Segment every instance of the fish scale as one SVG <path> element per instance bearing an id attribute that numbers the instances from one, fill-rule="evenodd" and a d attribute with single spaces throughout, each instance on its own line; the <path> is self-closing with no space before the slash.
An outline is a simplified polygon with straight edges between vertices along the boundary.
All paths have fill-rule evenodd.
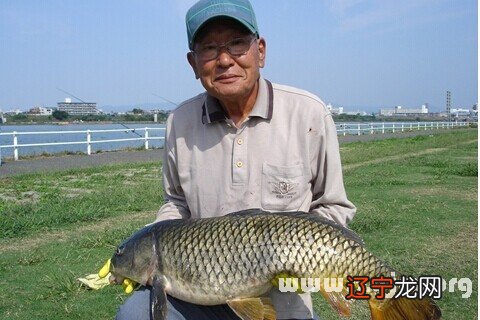
<path id="1" fill-rule="evenodd" d="M 359 274 L 371 276 L 378 274 L 387 274 L 388 269 L 382 265 L 372 270 L 363 270 L 354 267 L 365 265 L 359 261 L 352 263 L 357 259 L 352 259 L 352 244 L 359 244 L 342 235 L 339 230 L 327 225 L 319 225 L 316 217 L 308 215 L 294 220 L 287 215 L 237 215 L 218 218 L 212 223 L 207 219 L 199 220 L 194 223 L 182 222 L 175 228 L 168 227 L 170 232 L 163 232 L 162 227 L 158 230 L 160 250 L 163 254 L 163 274 L 175 289 L 172 294 L 182 299 L 185 295 L 176 283 L 190 283 L 187 295 L 197 291 L 203 293 L 193 302 L 204 304 L 213 304 L 224 303 L 225 299 L 219 297 L 230 297 L 234 295 L 233 291 L 248 295 L 252 284 L 252 277 L 257 282 L 265 283 L 266 290 L 276 275 L 284 273 L 300 277 L 318 277 L 343 276 L 350 274 Z M 181 248 L 185 246 L 193 249 L 180 256 Z M 321 247 L 326 248 L 319 256 L 312 249 Z M 315 242 L 311 245 L 304 245 L 309 237 Z M 357 251 L 357 257 L 369 259 L 368 254 L 364 257 Z M 219 261 L 226 261 L 227 266 Z M 202 226 L 206 230 L 201 232 Z M 177 228 L 179 232 L 172 232 Z M 278 248 L 274 252 L 271 248 Z M 216 289 L 210 291 L 209 287 Z"/>
<path id="2" fill-rule="evenodd" d="M 202 305 L 214 305 L 240 299 L 259 297 L 271 289 L 275 279 L 279 277 L 314 278 L 341 278 L 345 281 L 348 276 L 390 276 L 392 269 L 365 249 L 362 241 L 354 232 L 316 215 L 304 213 L 271 213 L 258 210 L 249 210 L 221 217 L 201 219 L 171 220 L 153 224 L 139 231 L 121 245 L 112 259 L 111 273 L 115 276 L 129 278 L 145 285 L 147 280 L 153 284 L 155 294 L 165 292 L 179 299 Z M 373 299 L 370 303 L 373 319 L 404 319 L 419 320 L 440 318 L 440 311 L 431 300 L 408 301 L 392 299 L 393 303 Z M 349 305 L 341 294 L 321 292 L 342 315 L 349 315 Z"/>

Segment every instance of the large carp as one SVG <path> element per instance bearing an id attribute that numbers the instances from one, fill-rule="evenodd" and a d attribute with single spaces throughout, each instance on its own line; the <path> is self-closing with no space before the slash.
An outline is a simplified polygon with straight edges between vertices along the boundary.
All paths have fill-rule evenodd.
<path id="1" fill-rule="evenodd" d="M 111 259 L 111 280 L 120 283 L 127 277 L 143 285 L 152 285 L 151 303 L 152 315 L 155 320 L 166 318 L 166 294 L 188 302 L 204 305 L 228 304 L 242 319 L 275 319 L 275 313 L 268 299 L 259 298 L 272 288 L 275 279 L 284 276 L 302 278 L 340 278 L 346 280 L 348 276 L 390 276 L 393 270 L 366 250 L 361 239 L 352 231 L 316 215 L 305 213 L 271 213 L 258 210 L 248 210 L 221 217 L 200 219 L 170 220 L 153 224 L 142 229 L 120 245 Z M 369 301 L 372 319 L 384 319 L 391 320 L 402 319 L 415 320 L 440 319 L 441 312 L 431 299 L 411 299 L 403 298 L 378 300 L 372 297 Z M 343 315 L 350 315 L 350 300 L 345 299 L 345 293 L 329 292 L 322 285 L 319 292 Z"/>

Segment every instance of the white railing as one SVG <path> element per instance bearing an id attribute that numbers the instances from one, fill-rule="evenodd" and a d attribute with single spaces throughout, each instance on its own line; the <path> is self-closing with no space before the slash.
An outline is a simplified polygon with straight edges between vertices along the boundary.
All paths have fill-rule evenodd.
<path id="1" fill-rule="evenodd" d="M 165 130 L 165 128 L 147 128 L 125 129 L 91 130 L 75 131 L 55 131 L 33 132 L 10 132 L 0 133 L 0 136 L 12 136 L 12 145 L 0 145 L 0 165 L 1 163 L 1 149 L 13 148 L 13 154 L 14 160 L 19 160 L 19 149 L 30 147 L 64 145 L 86 145 L 86 154 L 91 156 L 93 144 L 132 141 L 144 141 L 144 149 L 149 149 L 149 141 L 156 140 L 164 140 L 164 137 L 154 136 L 149 136 L 149 132 L 156 130 Z M 370 123 L 336 123 L 337 135 L 356 135 L 382 133 L 392 133 L 417 130 L 439 129 L 446 128 L 464 127 L 470 124 L 466 122 L 374 122 Z M 18 143 L 18 137 L 25 135 L 53 135 L 55 134 L 85 134 L 85 140 L 79 141 L 52 142 L 34 143 Z M 115 139 L 91 140 L 94 133 L 107 133 L 109 132 L 144 132 L 143 137 Z"/>
<path id="2" fill-rule="evenodd" d="M 19 160 L 19 149 L 27 147 L 49 146 L 64 145 L 79 145 L 83 144 L 86 145 L 86 155 L 92 155 L 92 145 L 95 144 L 116 142 L 137 141 L 144 141 L 144 149 L 149 149 L 149 141 L 156 140 L 164 140 L 164 137 L 154 136 L 149 136 L 149 132 L 157 130 L 165 130 L 165 128 L 137 128 L 133 129 L 129 128 L 123 129 L 89 130 L 73 131 L 54 131 L 32 132 L 15 132 L 17 131 L 0 133 L 0 136 L 12 136 L 13 140 L 13 144 L 9 145 L 0 145 L 0 164 L 1 162 L 1 149 L 13 148 L 13 154 L 14 160 Z M 24 144 L 18 143 L 18 137 L 28 135 L 53 135 L 55 134 L 85 134 L 85 140 L 79 141 L 46 142 L 38 143 L 26 143 Z M 102 139 L 103 140 L 92 140 L 93 134 L 98 133 L 109 133 L 118 132 L 131 132 L 135 133 L 139 132 L 143 132 L 143 135 L 136 138 Z"/>
<path id="3" fill-rule="evenodd" d="M 459 127 L 465 127 L 469 126 L 469 122 L 374 122 L 370 123 L 336 123 L 337 135 L 360 135 L 364 134 L 387 133 L 394 133 L 418 130 L 426 130 L 447 129 Z"/>

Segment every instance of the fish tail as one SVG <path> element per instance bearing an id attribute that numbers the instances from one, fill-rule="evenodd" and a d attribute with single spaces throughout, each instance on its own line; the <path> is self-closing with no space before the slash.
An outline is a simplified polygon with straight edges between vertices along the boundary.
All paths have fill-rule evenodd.
<path id="1" fill-rule="evenodd" d="M 441 311 L 433 301 L 429 298 L 419 299 L 411 299 L 405 298 L 378 300 L 373 298 L 369 300 L 369 304 L 371 313 L 371 320 L 436 320 L 441 318 Z"/>

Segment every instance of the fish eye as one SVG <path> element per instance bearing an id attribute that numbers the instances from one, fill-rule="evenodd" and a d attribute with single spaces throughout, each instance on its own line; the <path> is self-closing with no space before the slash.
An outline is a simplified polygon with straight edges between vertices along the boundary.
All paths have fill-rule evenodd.
<path id="1" fill-rule="evenodd" d="M 119 246 L 121 247 L 118 247 L 116 251 L 116 255 L 120 255 L 119 256 L 123 254 L 124 250 L 124 246 Z"/>

